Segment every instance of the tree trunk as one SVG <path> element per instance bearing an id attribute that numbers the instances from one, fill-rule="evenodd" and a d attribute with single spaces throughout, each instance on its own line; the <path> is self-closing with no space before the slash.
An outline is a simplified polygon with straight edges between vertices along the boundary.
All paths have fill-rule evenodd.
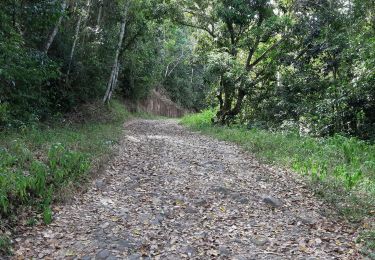
<path id="1" fill-rule="evenodd" d="M 61 6 L 61 13 L 62 13 L 59 18 L 53 29 L 49 35 L 47 40 L 43 48 L 43 52 L 47 54 L 49 49 L 53 42 L 58 32 L 58 31 L 63 19 L 63 14 L 66 8 L 66 0 L 63 0 Z"/>
<path id="2" fill-rule="evenodd" d="M 242 89 L 239 89 L 237 94 L 236 103 L 234 107 L 232 109 L 231 105 L 229 108 L 224 106 L 223 105 L 223 109 L 218 113 L 218 123 L 220 123 L 222 125 L 229 124 L 230 120 L 241 112 L 242 106 L 243 101 L 246 95 L 246 91 Z"/>
<path id="3" fill-rule="evenodd" d="M 194 73 L 194 68 L 192 68 L 191 73 L 191 81 L 190 79 L 191 87 L 193 85 Z"/>
<path id="4" fill-rule="evenodd" d="M 113 71 L 113 75 L 110 77 L 112 78 L 110 83 L 112 87 L 107 89 L 107 93 L 106 94 L 108 101 L 111 99 L 113 92 L 113 91 L 115 88 L 117 84 L 118 75 L 120 67 L 119 64 L 120 66 L 119 61 L 115 66 L 115 70 Z"/>
<path id="5" fill-rule="evenodd" d="M 164 77 L 165 78 L 169 77 L 176 68 L 180 63 L 183 60 L 184 56 L 184 50 L 182 50 L 182 52 L 178 59 L 175 61 L 170 62 L 167 66 Z M 173 67 L 170 69 L 169 69 L 172 64 L 173 64 Z"/>
<path id="6" fill-rule="evenodd" d="M 111 97 L 117 81 L 119 70 L 120 65 L 119 64 L 119 58 L 123 43 L 124 39 L 126 26 L 128 9 L 129 9 L 129 0 L 126 5 L 125 9 L 121 24 L 120 34 L 119 39 L 118 45 L 116 51 L 114 60 L 110 77 L 107 85 L 107 89 L 103 99 L 103 103 L 106 103 L 110 101 Z"/>
<path id="7" fill-rule="evenodd" d="M 222 78 L 220 83 L 222 91 L 220 89 L 219 95 L 217 95 L 220 104 L 220 108 L 217 114 L 217 120 L 216 122 L 220 124 L 225 124 L 226 118 L 226 114 L 231 110 L 233 99 L 233 93 L 232 92 L 234 88 L 235 87 L 231 85 L 232 83 Z"/>
<path id="8" fill-rule="evenodd" d="M 220 84 L 221 84 L 220 89 L 216 97 L 218 98 L 219 104 L 219 110 L 216 116 L 216 120 L 211 120 L 217 124 L 224 125 L 229 124 L 230 120 L 234 118 L 238 114 L 240 113 L 242 106 L 243 101 L 246 95 L 246 91 L 240 87 L 236 94 L 235 87 L 232 82 L 221 79 Z M 236 98 L 236 103 L 233 108 L 233 102 Z"/>
<path id="9" fill-rule="evenodd" d="M 96 25 L 98 29 L 100 28 L 100 24 L 102 16 L 103 8 L 103 0 L 99 0 L 99 7 L 97 19 L 97 23 Z"/>
<path id="10" fill-rule="evenodd" d="M 74 55 L 78 40 L 79 40 L 79 35 L 81 27 L 81 25 L 83 17 L 81 14 L 78 19 L 77 24 L 75 30 L 74 40 L 73 43 L 69 58 L 69 62 L 67 75 L 69 76 Z M 88 9 L 89 8 L 91 0 L 88 0 L 86 5 Z"/>

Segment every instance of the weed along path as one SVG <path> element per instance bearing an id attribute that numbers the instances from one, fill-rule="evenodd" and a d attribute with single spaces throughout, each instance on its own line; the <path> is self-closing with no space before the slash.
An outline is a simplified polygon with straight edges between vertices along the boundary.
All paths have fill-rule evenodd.
<path id="1" fill-rule="evenodd" d="M 326 207 L 312 195 L 301 180 L 291 173 L 260 164 L 257 160 L 234 145 L 223 142 L 188 131 L 174 120 L 134 120 L 125 125 L 126 130 L 117 155 L 100 179 L 94 181 L 87 193 L 77 197 L 68 205 L 54 207 L 54 221 L 48 226 L 25 228 L 16 239 L 15 258 L 58 259 L 262 259 L 361 259 L 355 248 L 355 232 L 345 222 L 336 222 L 328 216 Z"/>

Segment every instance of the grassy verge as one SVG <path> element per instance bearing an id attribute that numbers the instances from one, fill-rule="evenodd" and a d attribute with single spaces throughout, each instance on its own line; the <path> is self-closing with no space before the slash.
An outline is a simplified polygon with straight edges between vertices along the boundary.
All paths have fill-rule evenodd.
<path id="1" fill-rule="evenodd" d="M 99 104 L 93 104 L 82 108 L 76 113 L 59 122 L 55 122 L 50 125 L 36 125 L 9 132 L 0 132 L 0 253 L 9 253 L 10 242 L 9 237 L 9 231 L 11 226 L 18 221 L 17 216 L 27 208 L 29 217 L 27 223 L 32 225 L 40 221 L 49 224 L 52 220 L 51 202 L 58 200 L 63 200 L 72 195 L 76 189 L 90 177 L 90 173 L 108 158 L 111 153 L 113 145 L 118 142 L 124 121 L 130 117 L 124 106 L 118 102 L 114 102 L 105 107 Z"/>
<path id="2" fill-rule="evenodd" d="M 375 260 L 375 227 L 374 223 L 375 205 L 375 146 L 360 140 L 338 136 L 323 138 L 304 137 L 294 133 L 271 132 L 255 129 L 250 130 L 245 127 L 216 127 L 211 125 L 211 118 L 215 115 L 211 110 L 203 113 L 184 117 L 181 122 L 193 129 L 220 139 L 237 143 L 245 149 L 256 155 L 262 160 L 268 163 L 284 166 L 309 178 L 311 185 L 315 192 L 336 207 L 338 212 L 350 220 L 363 226 L 363 235 L 359 238 L 364 245 L 364 253 Z"/>

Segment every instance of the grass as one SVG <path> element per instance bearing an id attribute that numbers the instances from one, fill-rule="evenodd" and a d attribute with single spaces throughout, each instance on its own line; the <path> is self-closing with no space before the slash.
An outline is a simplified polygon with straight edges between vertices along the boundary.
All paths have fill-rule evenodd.
<path id="1" fill-rule="evenodd" d="M 80 108 L 79 112 L 67 117 L 61 122 L 54 122 L 49 125 L 43 124 L 26 127 L 16 130 L 0 132 L 0 253 L 9 253 L 9 228 L 17 222 L 17 215 L 25 209 L 31 210 L 32 216 L 28 216 L 34 224 L 38 221 L 43 221 L 46 225 L 53 221 L 53 213 L 51 209 L 52 202 L 64 200 L 74 195 L 74 191 L 83 186 L 93 172 L 110 157 L 114 144 L 118 143 L 122 130 L 124 121 L 131 117 L 123 105 L 119 102 L 114 101 L 106 107 L 99 104 L 93 104 Z"/>
<path id="2" fill-rule="evenodd" d="M 275 164 L 289 168 L 309 178 L 311 186 L 317 194 L 336 207 L 337 211 L 350 220 L 359 223 L 366 219 L 374 220 L 375 206 L 375 146 L 355 138 L 350 138 L 337 135 L 332 137 L 322 138 L 316 138 L 305 136 L 301 136 L 297 133 L 289 132 L 273 132 L 256 129 L 250 130 L 243 126 L 219 127 L 211 125 L 211 118 L 215 116 L 213 111 L 205 111 L 200 114 L 188 115 L 182 119 L 181 123 L 193 129 L 220 139 L 236 143 L 257 156 L 266 163 Z M 365 227 L 364 236 L 359 238 L 368 256 L 375 259 L 375 224 Z"/>
<path id="3" fill-rule="evenodd" d="M 10 254 L 11 252 L 11 243 L 10 238 L 6 235 L 0 235 L 0 255 L 1 257 L 1 253 L 6 254 Z"/>

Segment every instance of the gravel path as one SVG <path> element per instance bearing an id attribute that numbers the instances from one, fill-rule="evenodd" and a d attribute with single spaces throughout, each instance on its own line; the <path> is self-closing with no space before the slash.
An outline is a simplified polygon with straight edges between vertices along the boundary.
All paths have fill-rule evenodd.
<path id="1" fill-rule="evenodd" d="M 46 227 L 26 228 L 16 240 L 15 258 L 60 259 L 264 259 L 359 259 L 354 244 L 354 231 L 344 223 L 337 223 L 326 216 L 326 207 L 311 194 L 300 179 L 291 173 L 260 164 L 257 160 L 234 145 L 219 141 L 188 131 L 174 120 L 134 120 L 125 125 L 126 130 L 119 151 L 100 179 L 94 181 L 88 192 L 76 198 L 71 204 L 54 208 L 54 222 Z"/>

